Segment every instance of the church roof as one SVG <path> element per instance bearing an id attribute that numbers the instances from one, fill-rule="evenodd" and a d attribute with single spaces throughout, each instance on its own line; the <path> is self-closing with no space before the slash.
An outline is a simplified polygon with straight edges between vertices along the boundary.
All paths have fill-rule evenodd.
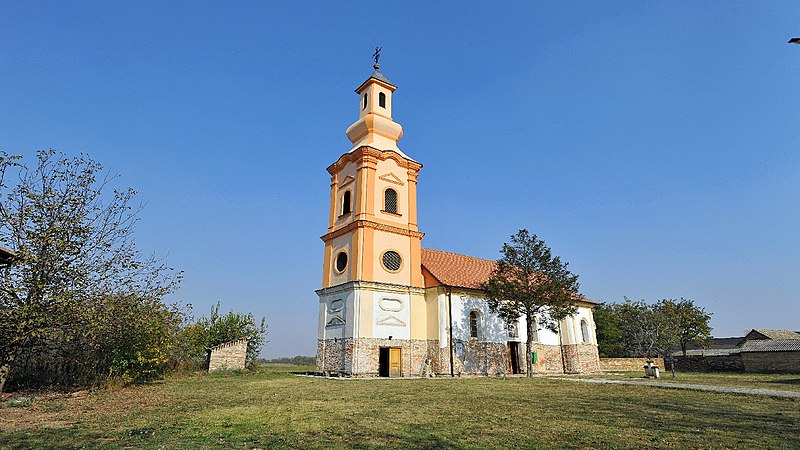
<path id="1" fill-rule="evenodd" d="M 422 248 L 421 253 L 421 265 L 442 284 L 446 286 L 480 290 L 482 284 L 488 280 L 497 263 L 495 261 L 442 251 Z M 595 304 L 597 303 L 579 294 L 576 299 L 588 303 Z"/>
<path id="2" fill-rule="evenodd" d="M 374 78 L 392 86 L 396 86 L 394 84 L 390 82 L 388 78 L 378 70 L 376 69 L 369 78 Z"/>
<path id="3" fill-rule="evenodd" d="M 480 285 L 487 280 L 496 265 L 495 261 L 447 252 L 422 248 L 421 253 L 421 264 L 426 269 L 441 283 L 448 286 L 475 289 L 480 289 Z"/>

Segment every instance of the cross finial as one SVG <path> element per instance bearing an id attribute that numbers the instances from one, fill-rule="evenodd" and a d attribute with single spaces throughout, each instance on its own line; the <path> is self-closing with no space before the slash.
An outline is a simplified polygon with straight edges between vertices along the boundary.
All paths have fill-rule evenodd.
<path id="1" fill-rule="evenodd" d="M 380 52 L 382 49 L 382 47 L 376 47 L 375 52 L 372 56 L 375 61 L 374 68 L 376 71 L 380 68 L 379 64 Z"/>

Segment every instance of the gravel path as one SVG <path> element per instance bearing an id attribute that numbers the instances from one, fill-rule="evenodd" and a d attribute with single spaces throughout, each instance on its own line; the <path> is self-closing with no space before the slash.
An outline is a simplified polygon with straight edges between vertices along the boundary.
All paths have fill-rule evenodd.
<path id="1" fill-rule="evenodd" d="M 558 377 L 554 379 L 591 383 L 612 384 L 643 385 L 667 388 L 686 389 L 732 393 L 759 395 L 777 397 L 800 398 L 800 392 L 777 390 L 749 388 L 731 387 L 666 382 L 646 381 L 632 381 L 616 380 L 597 378 L 574 378 Z"/>

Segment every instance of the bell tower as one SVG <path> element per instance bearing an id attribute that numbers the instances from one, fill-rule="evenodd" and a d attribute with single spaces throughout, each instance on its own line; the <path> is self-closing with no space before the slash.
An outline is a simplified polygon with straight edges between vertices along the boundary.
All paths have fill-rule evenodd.
<path id="1" fill-rule="evenodd" d="M 375 71 L 355 91 L 358 96 L 359 118 L 345 131 L 353 147 L 327 168 L 330 177 L 330 206 L 327 233 L 321 237 L 324 243 L 322 289 L 316 291 L 320 298 L 317 365 L 320 372 L 337 372 L 347 375 L 379 375 L 378 348 L 394 348 L 398 356 L 416 335 L 426 334 L 424 288 L 421 266 L 421 240 L 424 234 L 418 231 L 416 206 L 417 178 L 422 166 L 400 150 L 397 144 L 403 133 L 403 128 L 392 119 L 392 96 L 397 88 L 380 72 L 376 57 Z"/>

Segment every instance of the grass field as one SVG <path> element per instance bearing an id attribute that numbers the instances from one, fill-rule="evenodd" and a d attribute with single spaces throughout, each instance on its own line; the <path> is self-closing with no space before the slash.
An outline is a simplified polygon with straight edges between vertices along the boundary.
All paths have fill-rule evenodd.
<path id="1" fill-rule="evenodd" d="M 328 380 L 290 375 L 297 367 L 261 367 L 253 373 L 184 376 L 149 385 L 98 391 L 87 397 L 38 401 L 23 407 L 0 406 L 0 447 L 21 448 L 122 448 L 510 448 L 800 448 L 800 404 L 799 400 L 624 385 L 587 384 L 543 378 L 503 378 L 392 380 Z"/>

